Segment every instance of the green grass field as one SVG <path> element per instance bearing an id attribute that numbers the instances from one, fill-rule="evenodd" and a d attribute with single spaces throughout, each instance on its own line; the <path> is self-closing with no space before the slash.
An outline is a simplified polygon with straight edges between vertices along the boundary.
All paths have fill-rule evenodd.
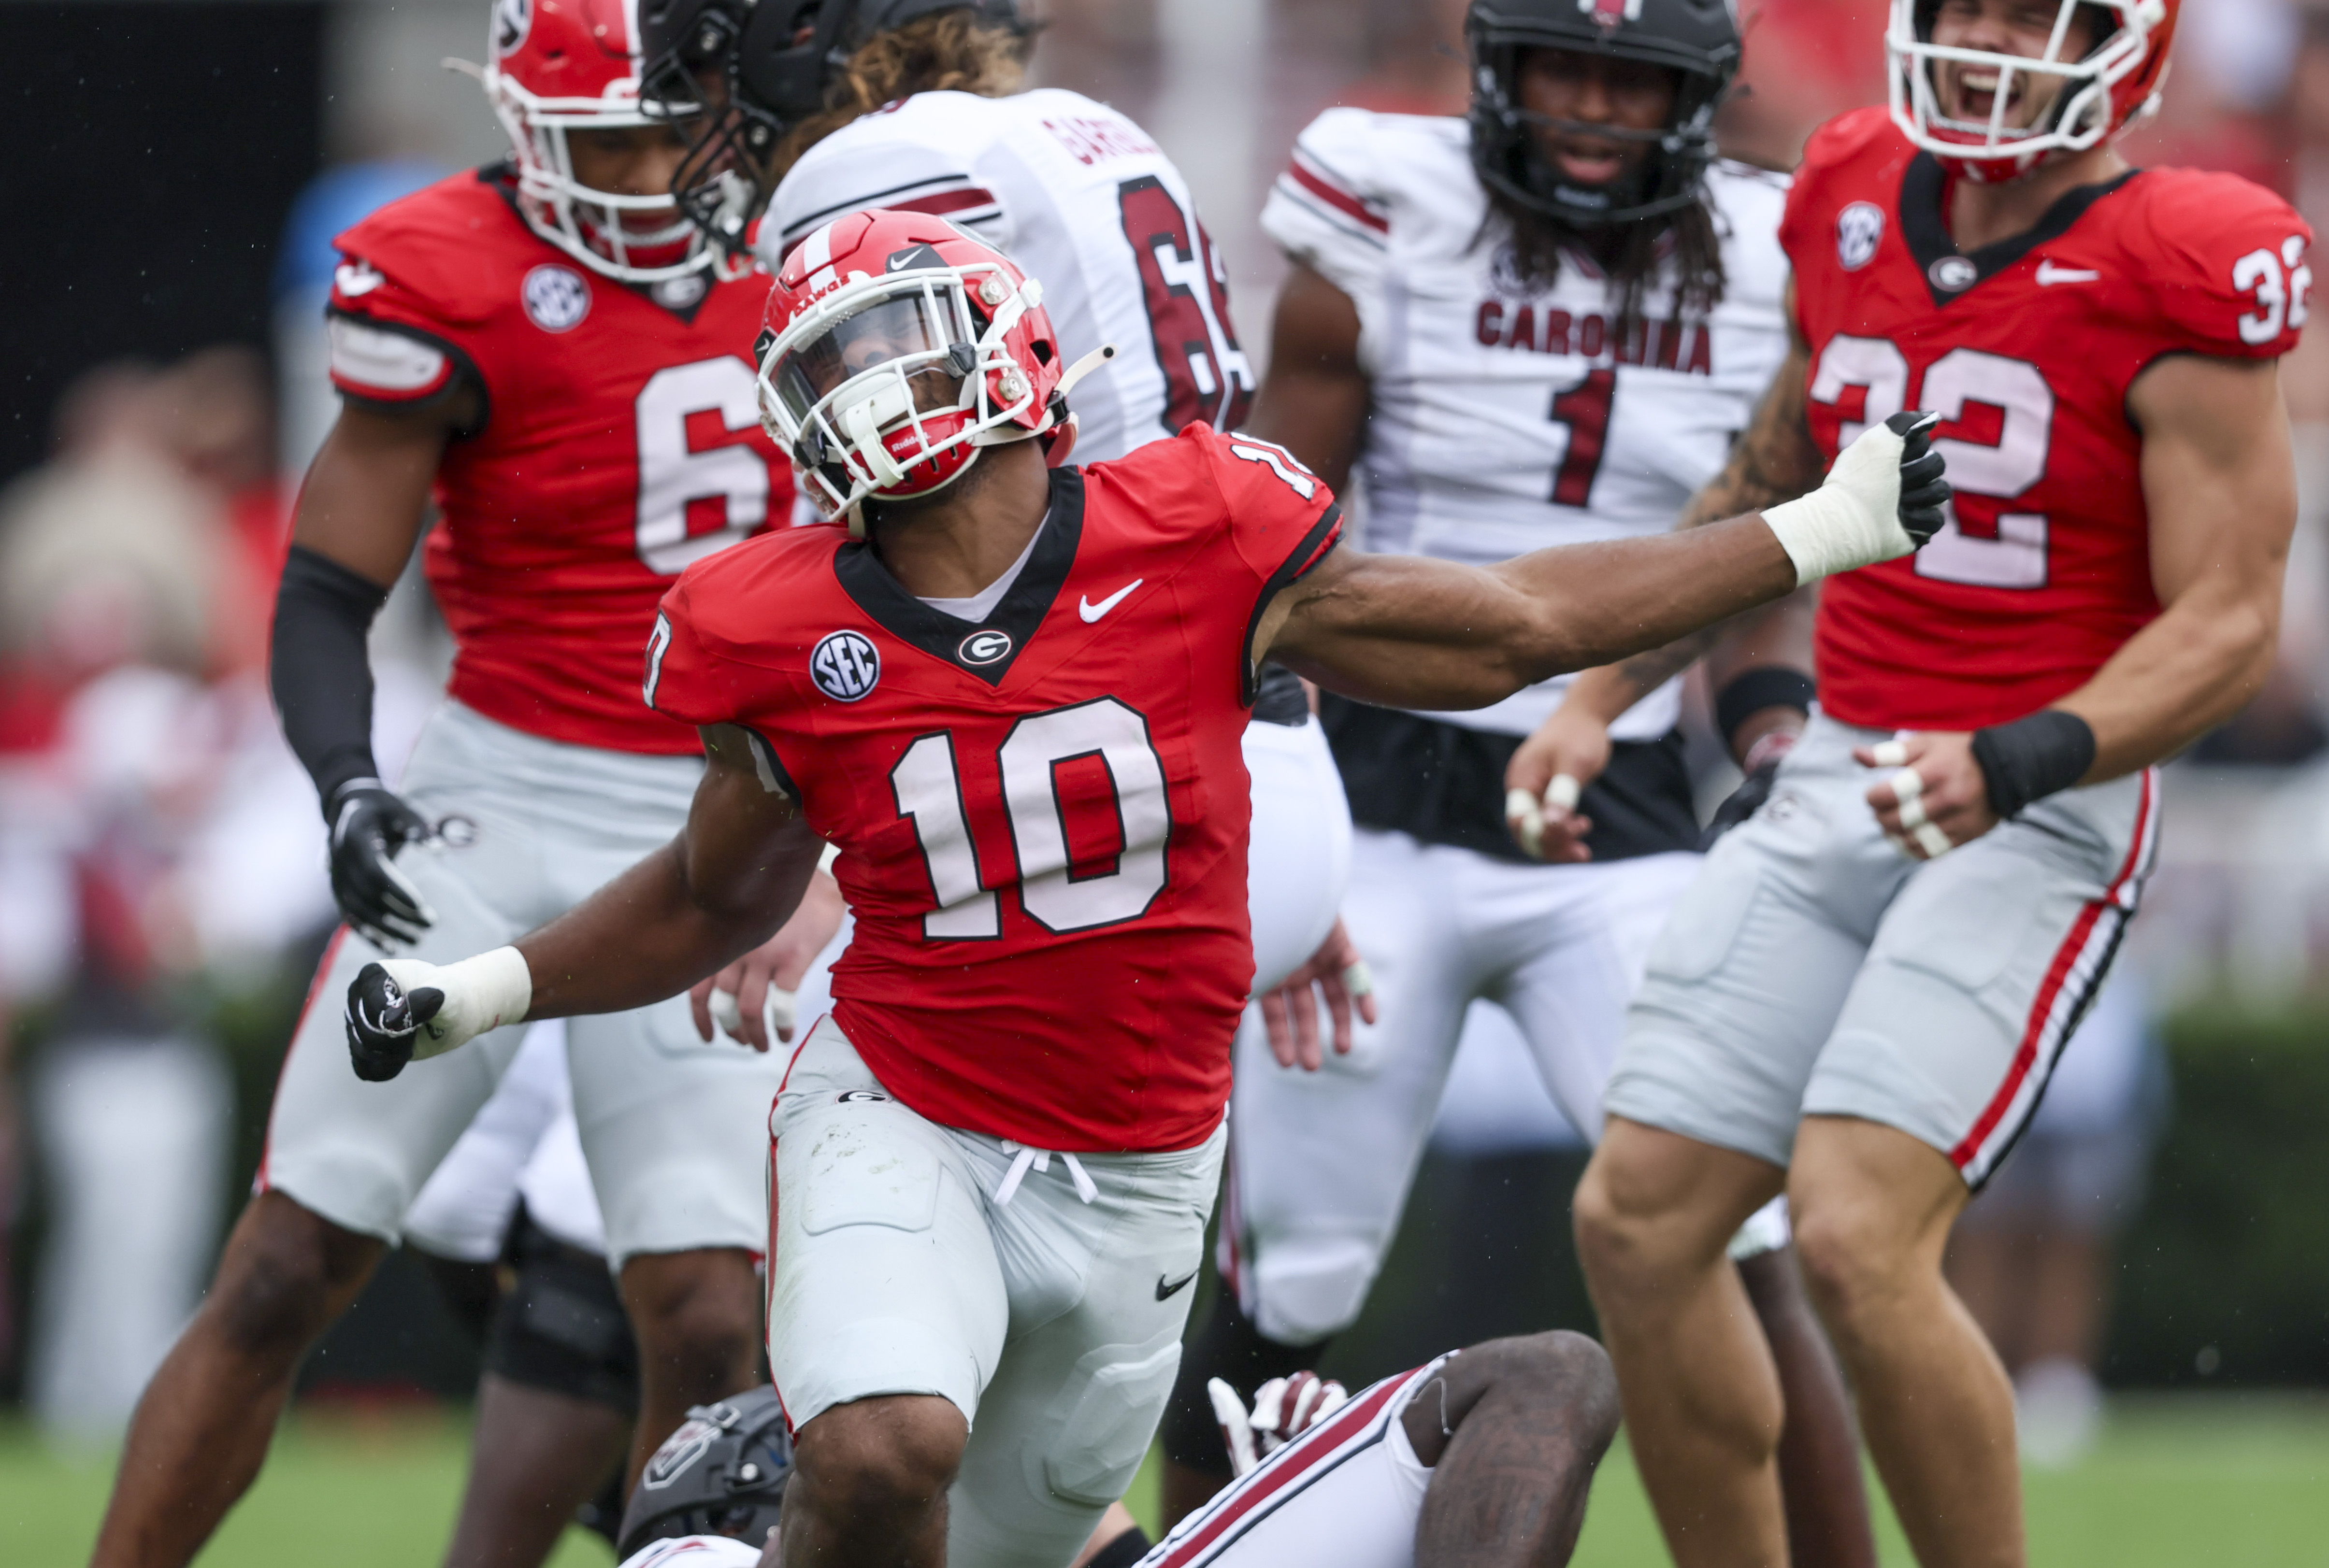
<path id="1" fill-rule="evenodd" d="M 2120 1401 L 2098 1450 L 2077 1469 L 2027 1477 L 2032 1561 L 2041 1568 L 2185 1568 L 2205 1562 L 2292 1567 L 2329 1564 L 2329 1401 L 2293 1397 L 2187 1396 Z M 215 1568 L 429 1568 L 449 1527 L 466 1455 L 465 1427 L 455 1415 L 407 1414 L 391 1417 L 306 1416 L 287 1427 L 262 1480 L 202 1560 Z M 73 1460 L 51 1452 L 23 1425 L 0 1426 L 0 1563 L 9 1568 L 68 1568 L 82 1561 L 111 1479 L 109 1460 Z M 1621 1445 L 1598 1482 L 1576 1562 L 1579 1568 L 1650 1568 L 1665 1562 L 1643 1492 Z M 602 1568 L 611 1558 L 596 1538 L 570 1532 L 553 1568 Z M 1905 1568 L 1911 1561 L 1888 1515 L 1883 1521 L 1885 1564 Z M 1154 1474 L 1145 1470 L 1132 1498 L 1136 1512 L 1154 1518 Z"/>

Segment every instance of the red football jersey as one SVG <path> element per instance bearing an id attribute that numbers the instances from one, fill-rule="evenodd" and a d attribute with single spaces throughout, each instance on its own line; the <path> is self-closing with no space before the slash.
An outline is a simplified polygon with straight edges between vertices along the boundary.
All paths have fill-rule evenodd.
<path id="1" fill-rule="evenodd" d="M 484 391 L 480 425 L 448 446 L 434 484 L 444 522 L 428 540 L 425 566 L 457 644 L 449 693 L 490 718 L 550 739 L 636 753 L 693 754 L 699 738 L 640 703 L 636 664 L 662 594 L 684 566 L 789 513 L 792 474 L 759 427 L 752 351 L 768 291 L 763 277 L 721 283 L 706 273 L 637 287 L 589 273 L 532 231 L 512 206 L 507 183 L 493 169 L 453 176 L 384 207 L 336 239 L 345 258 L 329 303 L 333 381 L 344 395 L 375 404 L 404 407 L 447 396 L 465 378 Z"/>
<path id="2" fill-rule="evenodd" d="M 1327 488 L 1275 446 L 1194 426 L 1114 462 L 1054 473 L 1050 512 L 1018 577 L 983 623 L 959 621 L 906 593 L 870 547 L 834 526 L 785 530 L 692 568 L 666 597 L 649 654 L 647 693 L 657 710 L 692 724 L 740 724 L 752 732 L 763 783 L 795 795 L 815 831 L 843 850 L 834 870 L 856 920 L 854 938 L 831 975 L 838 1020 L 886 1087 L 930 1120 L 1051 1150 L 1075 1152 L 1177 1150 L 1202 1141 L 1219 1122 L 1230 1089 L 1231 1044 L 1254 973 L 1247 903 L 1248 779 L 1240 751 L 1254 679 L 1245 652 L 1262 606 L 1332 549 L 1342 523 Z"/>
<path id="3" fill-rule="evenodd" d="M 2141 171 L 2065 195 L 2030 234 L 1961 255 L 1944 225 L 1948 183 L 1939 165 L 1904 139 L 1882 108 L 1849 113 L 1814 134 L 1796 175 L 1780 235 L 1794 268 L 1799 324 L 1812 352 L 1809 424 L 1829 460 L 1869 424 L 1907 408 L 1939 411 L 1955 517 L 1919 555 L 1842 575 L 1823 584 L 1816 630 L 1821 703 L 1839 719 L 1864 727 L 1965 729 L 2021 718 L 2079 686 L 2160 609 L 2153 587 L 2137 431 L 2125 409 L 2129 386 L 2154 361 L 2177 352 L 2238 359 L 2277 357 L 2294 347 L 2307 308 L 2309 227 L 2280 199 L 2233 175 L 2171 169 Z"/>

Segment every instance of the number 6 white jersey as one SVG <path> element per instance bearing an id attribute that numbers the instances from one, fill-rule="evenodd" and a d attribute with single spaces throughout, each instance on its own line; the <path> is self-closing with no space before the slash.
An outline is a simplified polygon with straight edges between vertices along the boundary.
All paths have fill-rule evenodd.
<path id="1" fill-rule="evenodd" d="M 1353 299 L 1362 321 L 1360 354 L 1374 394 L 1363 454 L 1368 546 L 1483 565 L 1549 546 L 1666 531 L 1695 490 L 1716 476 L 1786 353 L 1786 260 L 1776 238 L 1787 189 L 1784 177 L 1720 164 L 1707 176 L 1727 276 L 1723 298 L 1705 318 L 1674 320 L 1670 273 L 1646 293 L 1644 325 L 1620 341 L 1617 292 L 1585 258 L 1567 256 L 1551 289 L 1523 287 L 1471 164 L 1464 120 L 1334 108 L 1303 132 L 1262 215 L 1263 227 L 1296 260 L 1312 268 Z M 1524 735 L 1551 711 L 1563 681 L 1549 681 L 1477 712 L 1433 715 L 1471 728 Z M 1653 738 L 1675 723 L 1678 689 L 1671 684 L 1628 712 L 1614 730 L 1620 738 Z"/>
<path id="2" fill-rule="evenodd" d="M 774 274 L 791 248 L 816 228 L 853 211 L 881 208 L 944 216 L 1003 250 L 1042 286 L 1044 301 L 1070 361 L 1112 342 L 1119 357 L 1077 390 L 1078 462 L 1108 461 L 1197 420 L 1229 429 L 1242 420 L 1254 380 L 1231 325 L 1224 265 L 1202 226 L 1181 174 L 1142 129 L 1111 108 L 1065 89 L 1045 89 L 996 99 L 952 90 L 919 93 L 856 120 L 814 146 L 781 181 L 759 232 L 760 260 Z"/>

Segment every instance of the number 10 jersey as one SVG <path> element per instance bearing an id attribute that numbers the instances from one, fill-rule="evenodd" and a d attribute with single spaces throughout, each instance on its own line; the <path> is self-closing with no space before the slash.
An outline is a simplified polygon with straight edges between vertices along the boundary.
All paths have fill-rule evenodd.
<path id="1" fill-rule="evenodd" d="M 1620 332 L 1617 292 L 1586 257 L 1567 254 L 1550 288 L 1522 284 L 1471 164 L 1465 120 L 1334 108 L 1305 129 L 1261 215 L 1264 229 L 1295 259 L 1315 269 L 1353 300 L 1361 319 L 1360 357 L 1373 393 L 1360 466 L 1365 484 L 1367 546 L 1485 566 L 1541 548 L 1667 531 L 1696 490 L 1716 476 L 1784 357 L 1786 263 L 1776 237 L 1786 192 L 1785 178 L 1725 163 L 1709 172 L 1707 194 L 1723 245 L 1724 296 L 1704 318 L 1674 316 L 1669 268 L 1646 292 L 1644 324 Z M 1485 710 L 1431 716 L 1468 728 L 1528 734 L 1554 708 L 1566 676 L 1524 690 Z M 1673 682 L 1625 716 L 1613 731 L 1619 739 L 1654 739 L 1676 723 L 1679 686 Z"/>
<path id="2" fill-rule="evenodd" d="M 1076 1152 L 1184 1150 L 1212 1133 L 1228 1097 L 1231 1042 L 1253 979 L 1246 860 L 1250 789 L 1240 751 L 1254 682 L 1245 653 L 1264 606 L 1334 548 L 1341 521 L 1327 488 L 1276 446 L 1196 426 L 1114 463 L 1054 472 L 1049 512 L 1018 574 L 982 622 L 965 622 L 910 595 L 867 545 L 831 525 L 794 529 L 750 541 L 689 570 L 668 596 L 648 654 L 647 699 L 671 718 L 746 728 L 762 784 L 797 799 L 811 828 L 843 850 L 834 871 L 857 923 L 850 948 L 831 972 L 836 1019 L 887 1090 L 929 1120 L 1042 1149 Z"/>

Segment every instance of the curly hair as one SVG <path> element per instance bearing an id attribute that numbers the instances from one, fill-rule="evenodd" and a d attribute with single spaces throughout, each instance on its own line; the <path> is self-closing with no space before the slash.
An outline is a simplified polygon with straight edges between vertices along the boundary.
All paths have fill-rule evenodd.
<path id="1" fill-rule="evenodd" d="M 1009 96 L 1023 88 L 1032 38 L 1027 33 L 982 19 L 976 10 L 967 5 L 927 15 L 870 39 L 850 56 L 825 93 L 825 107 L 788 130 L 774 156 L 774 177 L 780 180 L 809 148 L 844 127 L 885 105 L 922 91 L 956 90 L 995 98 Z"/>
<path id="2" fill-rule="evenodd" d="M 1644 295 L 1660 273 L 1670 243 L 1675 268 L 1675 318 L 1702 316 L 1722 299 L 1726 281 L 1720 227 L 1702 188 L 1699 199 L 1665 217 L 1626 224 L 1617 251 L 1605 260 L 1610 283 L 1618 293 L 1617 330 L 1621 343 L 1642 321 Z M 1511 200 L 1492 188 L 1484 188 L 1490 209 L 1476 244 L 1501 232 L 1508 243 L 1512 275 L 1523 288 L 1548 289 L 1559 279 L 1563 249 L 1582 249 L 1589 233 Z"/>

